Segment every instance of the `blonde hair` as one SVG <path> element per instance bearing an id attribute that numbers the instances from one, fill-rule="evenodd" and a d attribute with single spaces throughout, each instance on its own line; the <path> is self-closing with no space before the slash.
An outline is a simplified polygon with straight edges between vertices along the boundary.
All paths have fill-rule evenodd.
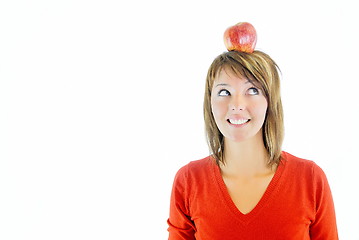
<path id="1" fill-rule="evenodd" d="M 255 51 L 252 53 L 247 53 L 235 51 L 228 51 L 215 58 L 208 71 L 206 81 L 204 101 L 204 116 L 207 141 L 212 155 L 218 164 L 220 162 L 224 163 L 224 138 L 217 126 L 212 113 L 211 100 L 211 95 L 214 81 L 221 71 L 225 68 L 230 70 L 234 73 L 249 80 L 263 91 L 268 103 L 268 107 L 262 129 L 264 145 L 268 152 L 269 156 L 269 160 L 268 165 L 278 164 L 281 156 L 281 148 L 284 136 L 283 112 L 280 91 L 280 80 L 278 72 L 279 68 L 275 62 L 266 54 L 260 51 Z"/>

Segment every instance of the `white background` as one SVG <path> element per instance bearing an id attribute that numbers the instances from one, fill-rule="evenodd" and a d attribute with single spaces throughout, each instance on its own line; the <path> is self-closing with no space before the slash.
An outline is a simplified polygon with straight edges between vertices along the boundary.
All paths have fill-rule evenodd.
<path id="1" fill-rule="evenodd" d="M 158 1 L 93 1 L 89 0 L 35 1 L 4 0 L 0 2 L 0 239 L 166 239 L 168 211 L 171 187 L 176 171 L 187 162 L 207 156 L 208 151 L 204 136 L 202 105 L 206 72 L 213 59 L 225 50 L 222 38 L 224 29 L 242 20 L 254 24 L 258 34 L 257 49 L 268 53 L 278 64 L 282 71 L 282 98 L 284 106 L 286 134 L 284 150 L 300 157 L 313 160 L 324 169 L 330 182 L 336 207 L 338 227 L 341 240 L 359 240 L 359 159 L 357 151 L 359 129 L 358 65 L 359 43 L 357 7 L 354 0 L 290 1 Z"/>

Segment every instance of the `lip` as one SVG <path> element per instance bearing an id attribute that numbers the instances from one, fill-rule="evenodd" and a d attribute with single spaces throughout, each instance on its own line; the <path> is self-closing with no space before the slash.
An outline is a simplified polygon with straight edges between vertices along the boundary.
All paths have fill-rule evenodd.
<path id="1" fill-rule="evenodd" d="M 227 123 L 232 127 L 237 128 L 241 128 L 247 125 L 251 120 L 249 119 L 250 120 L 245 123 L 241 124 L 234 124 L 230 123 L 229 119 L 227 119 Z M 233 119 L 232 117 L 231 119 Z"/>
<path id="2" fill-rule="evenodd" d="M 249 119 L 251 118 L 244 116 L 246 115 L 238 114 L 229 114 L 231 115 L 227 115 L 227 119 L 239 120 L 242 119 Z"/>

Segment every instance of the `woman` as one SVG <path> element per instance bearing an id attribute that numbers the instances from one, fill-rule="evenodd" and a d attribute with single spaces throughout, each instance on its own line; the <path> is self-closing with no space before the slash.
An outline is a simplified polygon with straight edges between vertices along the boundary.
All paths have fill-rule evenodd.
<path id="1" fill-rule="evenodd" d="M 169 240 L 186 239 L 208 240 L 255 239 L 292 239 L 338 239 L 334 207 L 329 185 L 324 172 L 312 161 L 301 159 L 281 150 L 283 138 L 283 116 L 280 92 L 280 83 L 277 65 L 268 55 L 260 51 L 249 53 L 230 51 L 218 56 L 211 65 L 207 74 L 204 104 L 204 116 L 208 141 L 212 154 L 204 159 L 191 162 L 177 172 L 173 185 L 168 223 Z"/>

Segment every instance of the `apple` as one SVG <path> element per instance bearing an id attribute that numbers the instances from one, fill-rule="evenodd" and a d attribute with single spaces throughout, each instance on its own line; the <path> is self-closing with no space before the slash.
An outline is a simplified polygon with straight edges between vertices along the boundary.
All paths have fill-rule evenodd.
<path id="1" fill-rule="evenodd" d="M 224 43 L 228 51 L 232 51 L 233 50 L 242 52 L 251 53 L 254 51 L 257 40 L 257 36 L 255 28 L 250 23 L 246 22 L 240 22 L 235 25 L 227 28 L 224 33 Z"/>

